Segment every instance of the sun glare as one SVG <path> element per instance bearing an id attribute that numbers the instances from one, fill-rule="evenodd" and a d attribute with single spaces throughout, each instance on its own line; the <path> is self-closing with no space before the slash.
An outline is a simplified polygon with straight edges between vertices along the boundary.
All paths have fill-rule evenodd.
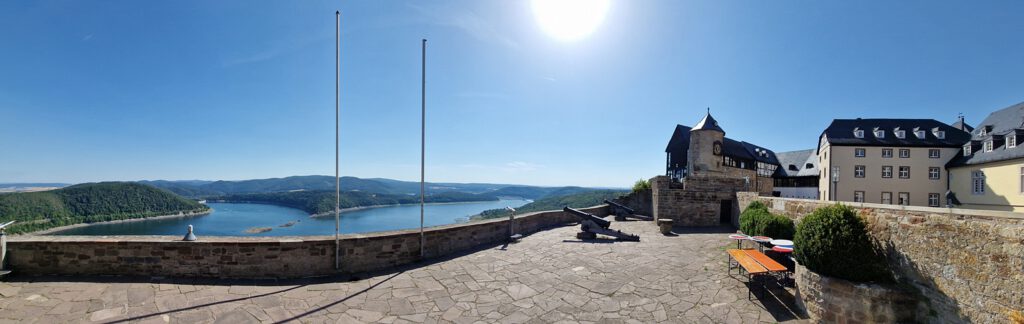
<path id="1" fill-rule="evenodd" d="M 542 29 L 551 36 L 557 39 L 565 41 L 572 41 L 581 39 L 592 33 L 603 20 L 610 5 L 610 0 L 533 0 L 531 4 L 534 15 Z"/>

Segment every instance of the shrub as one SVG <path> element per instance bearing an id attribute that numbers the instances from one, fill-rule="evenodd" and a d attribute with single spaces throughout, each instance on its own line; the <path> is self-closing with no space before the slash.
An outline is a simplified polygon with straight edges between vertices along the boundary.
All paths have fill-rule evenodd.
<path id="1" fill-rule="evenodd" d="M 650 184 L 648 180 L 641 179 L 636 181 L 632 189 L 633 192 L 635 192 L 643 190 L 647 190 L 651 189 Z"/>
<path id="2" fill-rule="evenodd" d="M 778 239 L 792 239 L 794 235 L 795 229 L 792 221 L 787 217 L 770 213 L 765 205 L 759 201 L 753 201 L 740 216 L 740 230 L 747 235 L 760 236 L 766 236 Z"/>
<path id="3" fill-rule="evenodd" d="M 802 220 L 797 228 L 794 240 L 794 255 L 800 264 L 819 274 L 857 282 L 892 282 L 893 278 L 883 257 L 872 243 L 863 221 L 852 208 L 838 204 L 817 209 Z"/>

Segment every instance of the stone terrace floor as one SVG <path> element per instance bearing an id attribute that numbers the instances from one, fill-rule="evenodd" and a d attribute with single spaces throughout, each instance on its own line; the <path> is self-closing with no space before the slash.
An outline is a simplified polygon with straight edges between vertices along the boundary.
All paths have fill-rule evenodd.
<path id="1" fill-rule="evenodd" d="M 744 323 L 801 321 L 792 311 L 792 291 L 776 288 L 765 296 L 748 300 L 744 276 L 726 274 L 726 249 L 736 244 L 725 237 L 728 230 L 681 231 L 679 236 L 662 236 L 650 222 L 613 222 L 613 228 L 640 235 L 642 242 L 618 242 L 607 240 L 582 242 L 574 238 L 579 226 L 562 227 L 536 233 L 515 244 L 486 248 L 466 254 L 343 282 L 341 278 L 276 281 L 233 281 L 202 279 L 44 277 L 14 276 L 0 283 L 0 322 L 212 323 L 286 322 L 331 323 L 377 322 L 382 323 L 490 322 L 513 323 L 590 322 L 613 323 Z"/>

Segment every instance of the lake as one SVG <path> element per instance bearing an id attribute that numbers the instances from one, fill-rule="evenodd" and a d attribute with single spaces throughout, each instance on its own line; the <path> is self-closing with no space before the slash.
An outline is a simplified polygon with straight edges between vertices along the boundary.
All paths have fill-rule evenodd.
<path id="1" fill-rule="evenodd" d="M 279 236 L 334 235 L 335 223 L 333 215 L 329 217 L 310 218 L 306 212 L 296 209 L 264 204 L 228 203 L 208 203 L 214 212 L 201 216 L 157 219 L 128 222 L 95 224 L 61 231 L 51 235 L 185 235 L 189 224 L 194 225 L 194 232 L 198 236 Z M 401 205 L 372 208 L 343 212 L 340 218 L 341 233 L 362 233 L 419 228 L 420 205 Z M 507 206 L 518 207 L 530 202 L 525 200 L 501 200 L 497 201 L 442 204 L 426 204 L 424 222 L 426 227 L 464 222 L 471 216 L 488 209 L 503 208 Z M 245 233 L 246 230 L 254 227 L 270 227 L 272 231 L 260 233 Z M 280 226 L 289 223 L 294 225 L 286 227 Z"/>

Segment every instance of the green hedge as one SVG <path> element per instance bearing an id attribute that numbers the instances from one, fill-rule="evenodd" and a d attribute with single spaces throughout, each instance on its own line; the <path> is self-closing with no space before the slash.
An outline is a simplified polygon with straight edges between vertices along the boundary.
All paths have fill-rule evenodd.
<path id="1" fill-rule="evenodd" d="M 767 236 L 776 239 L 791 239 L 794 237 L 795 229 L 793 221 L 787 217 L 779 215 L 772 214 L 764 204 L 759 201 L 753 201 L 740 216 L 740 231 L 748 235 L 757 236 Z"/>
<path id="2" fill-rule="evenodd" d="M 802 220 L 797 228 L 794 240 L 794 256 L 799 263 L 816 273 L 857 282 L 878 282 L 887 283 L 893 281 L 893 277 L 883 256 L 876 248 L 869 237 L 864 223 L 855 210 L 847 206 L 838 204 L 817 209 Z"/>

